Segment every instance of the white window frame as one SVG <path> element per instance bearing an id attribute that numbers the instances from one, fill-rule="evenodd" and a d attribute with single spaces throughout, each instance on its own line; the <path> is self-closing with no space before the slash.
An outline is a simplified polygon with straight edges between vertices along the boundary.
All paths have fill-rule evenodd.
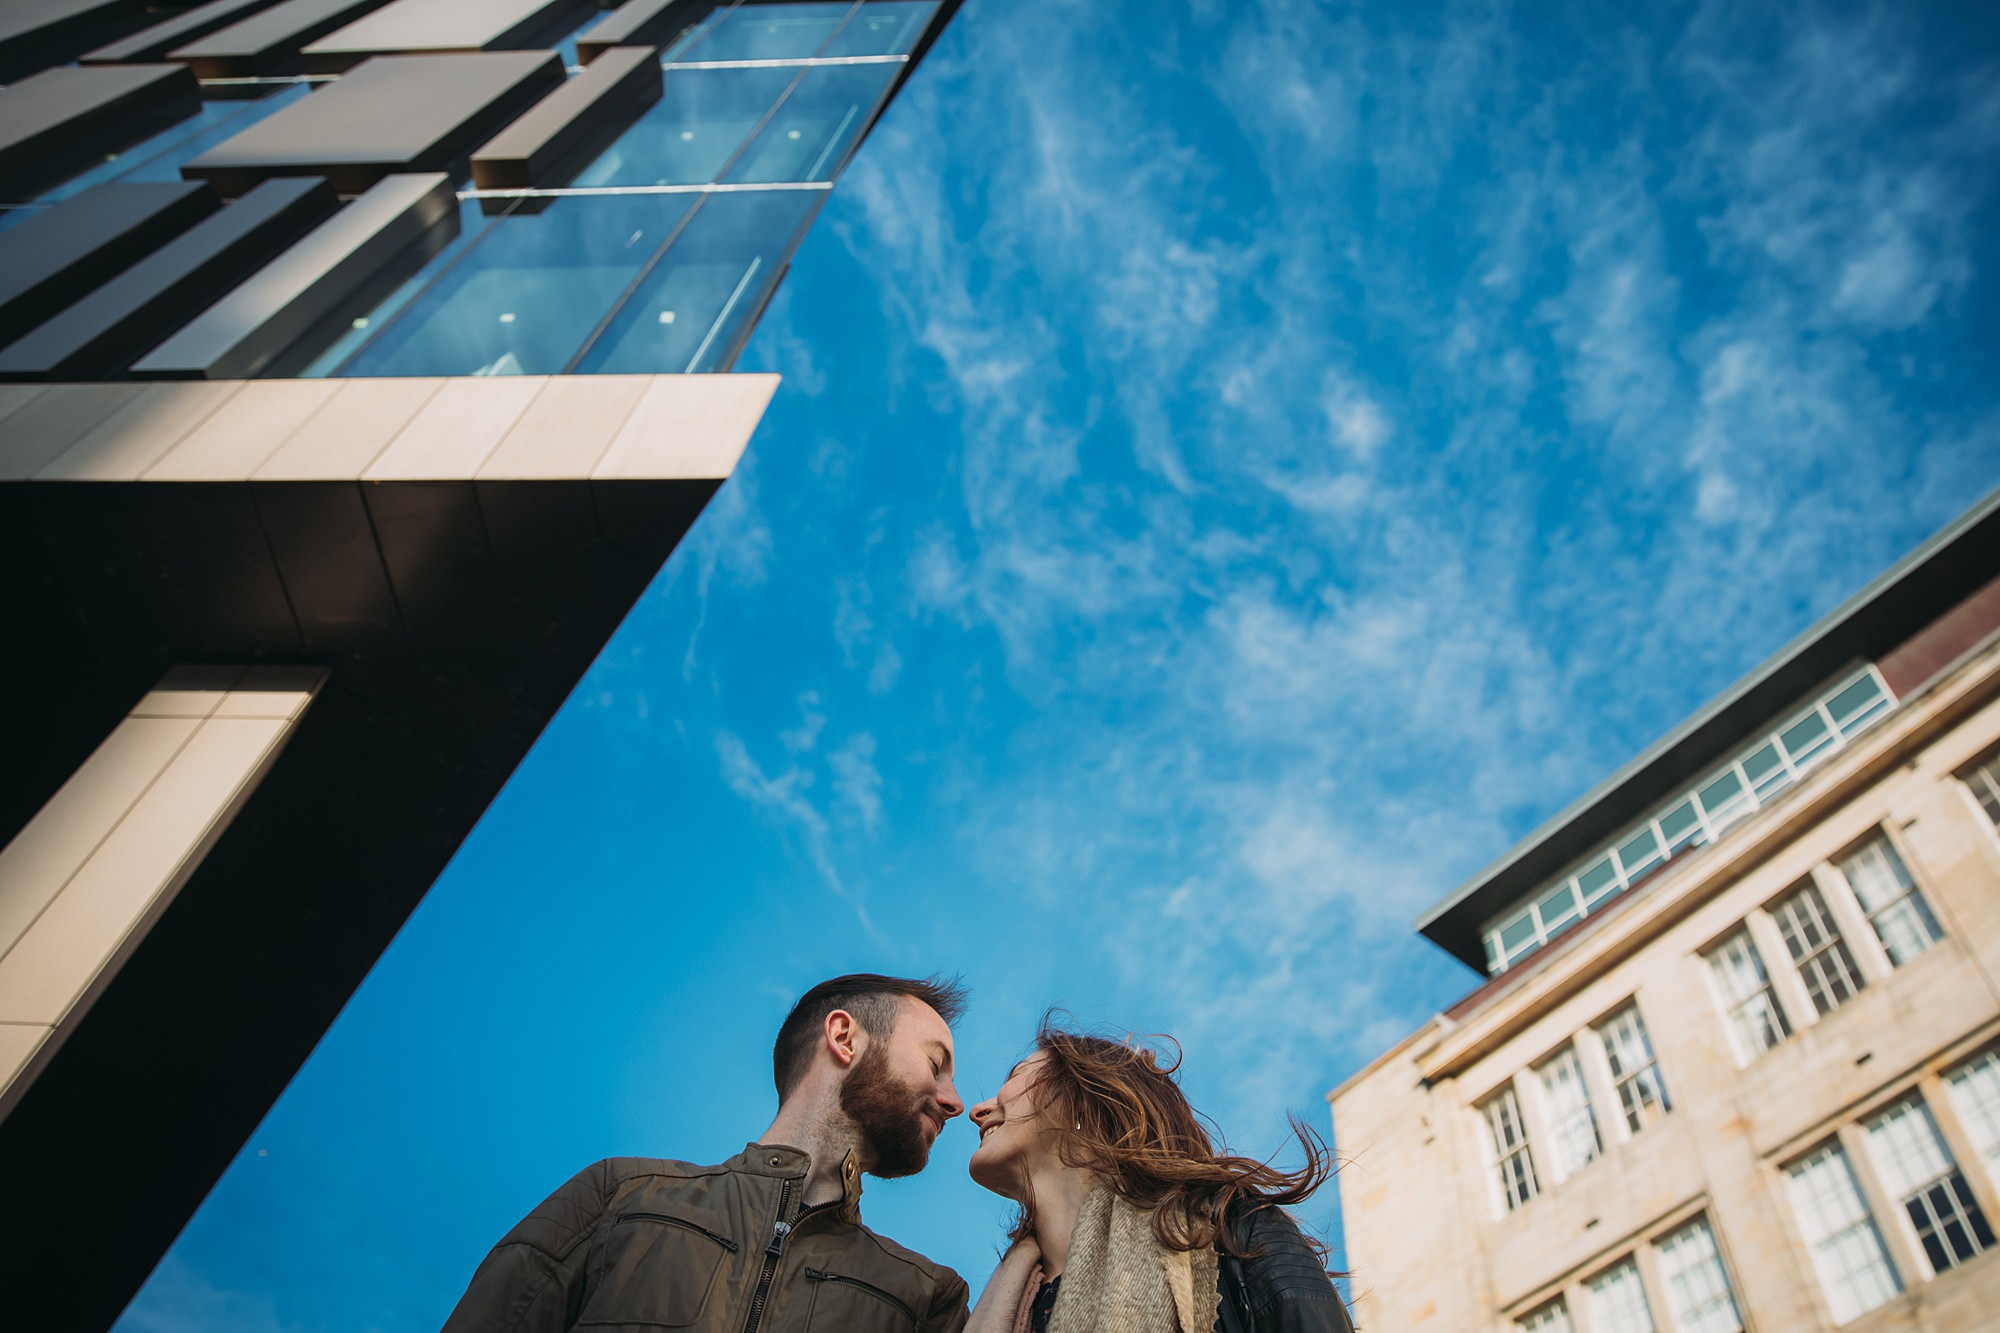
<path id="1" fill-rule="evenodd" d="M 2000 1048 L 1989 1048 L 1945 1074 L 1943 1081 L 1951 1108 L 1979 1157 L 1990 1181 L 2000 1188 Z"/>
<path id="2" fill-rule="evenodd" d="M 1855 899 L 1892 967 L 1903 967 L 1929 951 L 1944 939 L 1944 929 L 1911 862 L 1885 828 L 1879 827 L 1832 858 L 1829 865 Z M 1848 867 L 1878 847 L 1901 892 L 1871 905 Z M 1899 925 L 1907 929 L 1912 921 L 1924 938 L 1920 948 L 1899 959 L 1882 920 L 1895 916 Z"/>
<path id="3" fill-rule="evenodd" d="M 1995 1236 L 1980 1204 L 1922 1094 L 1913 1092 L 1868 1117 L 1862 1124 L 1877 1177 L 1895 1204 L 1903 1234 L 1932 1278 L 1996 1248 Z M 1969 1251 L 1961 1253 L 1951 1234 L 1954 1228 Z M 1928 1237 L 1937 1241 L 1935 1253 L 1926 1242 Z"/>
<path id="4" fill-rule="evenodd" d="M 1703 1213 L 1652 1242 L 1669 1320 L 1676 1333 L 1742 1333 L 1743 1323 L 1731 1276 L 1709 1218 Z"/>
<path id="5" fill-rule="evenodd" d="M 1535 1092 L 1540 1101 L 1549 1168 L 1556 1184 L 1569 1178 L 1603 1154 L 1605 1146 L 1583 1060 L 1575 1042 L 1569 1041 L 1534 1066 Z"/>
<path id="6" fill-rule="evenodd" d="M 1672 1097 L 1662 1071 L 1658 1053 L 1635 996 L 1592 1025 L 1591 1031 L 1602 1051 L 1614 1101 L 1625 1139 L 1630 1140 L 1654 1125 L 1672 1111 Z M 1618 1057 L 1621 1045 L 1608 1034 L 1625 1025 L 1627 1019 L 1642 1050 L 1646 1060 L 1620 1072 Z"/>
<path id="7" fill-rule="evenodd" d="M 1583 1282 L 1587 1323 L 1593 1333 L 1657 1333 L 1657 1321 L 1653 1313 L 1653 1301 L 1636 1253 L 1628 1253 L 1588 1278 Z M 1637 1314 L 1637 1319 L 1626 1318 Z M 1630 1299 L 1635 1294 L 1636 1303 Z"/>
<path id="8" fill-rule="evenodd" d="M 1905 1288 L 1871 1205 L 1842 1143 L 1836 1138 L 1824 1142 L 1783 1167 L 1792 1215 L 1811 1258 L 1819 1286 L 1836 1324 L 1845 1324 L 1899 1296 Z"/>
<path id="9" fill-rule="evenodd" d="M 1743 1068 L 1790 1036 L 1793 1028 L 1747 922 L 1743 924 L 1701 954 L 1739 1066 Z M 1721 963 L 1734 952 L 1752 967 L 1760 983 L 1754 989 L 1739 986 L 1734 969 L 1725 970 Z M 1761 1003 L 1775 1023 L 1757 1023 L 1751 1011 Z"/>
<path id="10" fill-rule="evenodd" d="M 1485 1134 L 1489 1171 L 1499 1215 L 1504 1216 L 1531 1202 L 1543 1192 L 1534 1159 L 1533 1145 L 1513 1082 L 1509 1080 L 1477 1104 Z M 1515 1141 L 1506 1141 L 1510 1123 Z M 1512 1169 L 1518 1161 L 1522 1170 Z"/>
<path id="11" fill-rule="evenodd" d="M 1867 986 L 1865 974 L 1846 942 L 1839 921 L 1819 884 L 1810 876 L 1796 884 L 1766 909 L 1784 946 L 1786 956 L 1816 1014 L 1822 1018 L 1855 997 Z"/>

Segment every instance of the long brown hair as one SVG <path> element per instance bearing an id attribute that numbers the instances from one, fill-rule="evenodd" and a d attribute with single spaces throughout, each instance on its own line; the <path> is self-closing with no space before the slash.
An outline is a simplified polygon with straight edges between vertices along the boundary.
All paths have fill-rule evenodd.
<path id="1" fill-rule="evenodd" d="M 1218 1135 L 1193 1108 L 1174 1077 L 1181 1063 L 1180 1047 L 1169 1036 L 1154 1039 L 1173 1052 L 1166 1060 L 1149 1044 L 1085 1034 L 1062 1025 L 1053 1010 L 1042 1019 L 1034 1045 L 1045 1061 L 1032 1086 L 1036 1105 L 1062 1163 L 1092 1170 L 1118 1195 L 1138 1207 L 1153 1209 L 1155 1237 L 1168 1249 L 1186 1251 L 1216 1245 L 1236 1257 L 1252 1257 L 1225 1223 L 1232 1206 L 1244 1200 L 1253 1208 L 1300 1205 L 1333 1175 L 1334 1162 L 1322 1139 L 1294 1114 L 1287 1117 L 1307 1159 L 1297 1171 L 1284 1172 L 1272 1164 L 1217 1151 Z M 1016 1240 L 1032 1231 L 1033 1200 L 1028 1197 L 1012 1233 Z M 1307 1237 L 1324 1259 L 1325 1246 Z"/>

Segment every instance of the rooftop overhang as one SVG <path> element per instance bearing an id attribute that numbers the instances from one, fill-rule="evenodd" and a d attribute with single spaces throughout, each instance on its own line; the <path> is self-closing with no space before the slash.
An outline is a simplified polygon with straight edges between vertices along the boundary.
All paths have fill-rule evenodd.
<path id="1" fill-rule="evenodd" d="M 169 667 L 185 664 L 302 664 L 325 670 L 325 683 L 280 758 L 71 1035 L 0 1124 L 0 1176 L 14 1205 L 0 1221 L 0 1245 L 22 1273 L 73 1271 L 77 1235 L 93 1236 L 89 1282 L 28 1284 L 11 1305 L 22 1327 L 109 1327 L 323 1033 L 736 462 L 775 388 L 775 375 L 0 385 L 0 542 L 9 651 L 0 657 L 0 845 L 15 835 Z M 117 1226 L 92 1216 L 116 1198 Z"/>
<path id="2" fill-rule="evenodd" d="M 1481 928 L 1495 916 L 1556 877 L 1689 785 L 1782 713 L 1851 664 L 1880 659 L 2000 575 L 2000 491 L 1995 491 L 1679 726 L 1548 821 L 1417 919 L 1416 927 L 1426 937 L 1477 971 L 1486 971 Z"/>

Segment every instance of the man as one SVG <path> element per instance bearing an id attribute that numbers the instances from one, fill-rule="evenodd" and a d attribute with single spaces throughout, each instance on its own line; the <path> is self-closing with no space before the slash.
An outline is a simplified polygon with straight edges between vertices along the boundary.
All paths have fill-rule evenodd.
<path id="1" fill-rule="evenodd" d="M 958 1274 L 867 1230 L 859 1218 L 860 1175 L 894 1178 L 920 1172 L 943 1125 L 965 1109 L 954 1088 L 951 1025 L 963 1011 L 967 992 L 955 982 L 856 974 L 822 982 L 802 996 L 779 1031 L 772 1058 L 780 1108 L 770 1128 L 741 1154 L 715 1167 L 639 1157 L 606 1160 L 584 1170 L 534 1210 L 490 1251 L 445 1326 L 445 1333 L 555 1333 L 577 1327 L 670 1328 L 717 1333 L 958 1333 L 967 1320 L 967 1284 Z"/>

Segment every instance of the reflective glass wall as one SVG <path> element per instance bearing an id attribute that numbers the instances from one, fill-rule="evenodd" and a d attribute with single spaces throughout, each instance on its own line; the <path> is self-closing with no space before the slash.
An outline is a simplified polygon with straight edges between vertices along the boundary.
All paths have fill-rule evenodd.
<path id="1" fill-rule="evenodd" d="M 905 67 L 938 6 L 933 0 L 838 0 L 832 3 L 722 5 L 662 46 L 663 96 L 562 189 L 463 192 L 459 235 L 353 324 L 302 373 L 311 376 L 434 376 L 502 374 L 703 372 L 729 369 L 820 204 Z"/>

